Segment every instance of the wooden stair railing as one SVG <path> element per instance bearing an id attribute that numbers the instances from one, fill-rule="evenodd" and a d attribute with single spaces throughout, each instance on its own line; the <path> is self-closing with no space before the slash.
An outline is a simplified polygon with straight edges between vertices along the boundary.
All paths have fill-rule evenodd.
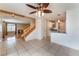
<path id="1" fill-rule="evenodd" d="M 32 23 L 32 24 L 25 29 L 24 28 L 23 33 L 20 37 L 23 38 L 29 35 L 35 28 L 35 22 Z"/>

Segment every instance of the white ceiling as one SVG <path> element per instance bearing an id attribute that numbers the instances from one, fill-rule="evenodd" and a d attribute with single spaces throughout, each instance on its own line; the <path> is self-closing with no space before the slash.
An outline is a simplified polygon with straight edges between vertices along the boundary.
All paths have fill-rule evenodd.
<path id="1" fill-rule="evenodd" d="M 2 9 L 14 12 L 27 16 L 32 16 L 33 18 L 37 16 L 35 15 L 37 14 L 29 15 L 29 12 L 34 11 L 34 9 L 32 9 L 26 6 L 25 3 L 0 3 L 0 9 Z M 73 4 L 69 3 L 71 4 L 65 3 L 50 3 L 49 7 L 48 7 L 51 11 L 52 9 L 52 13 L 48 14 L 45 14 L 46 17 L 50 19 L 52 18 L 56 18 L 58 14 L 61 14 L 61 17 L 65 11 L 68 10 L 75 8 L 78 8 L 79 6 L 79 4 L 75 3 Z M 35 4 L 31 3 L 31 5 L 37 6 L 37 4 Z"/>

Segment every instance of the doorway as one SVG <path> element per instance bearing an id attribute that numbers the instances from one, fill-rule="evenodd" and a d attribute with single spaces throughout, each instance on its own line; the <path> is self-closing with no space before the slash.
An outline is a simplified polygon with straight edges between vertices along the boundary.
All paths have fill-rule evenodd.
<path id="1" fill-rule="evenodd" d="M 13 23 L 3 22 L 2 29 L 3 27 L 3 38 L 10 37 L 11 37 L 15 36 L 17 31 L 17 27 L 16 24 Z"/>
<path id="2" fill-rule="evenodd" d="M 14 36 L 15 34 L 15 30 L 16 32 L 15 27 L 16 29 L 15 25 L 16 24 L 8 23 L 7 24 L 7 35 L 10 36 Z"/>

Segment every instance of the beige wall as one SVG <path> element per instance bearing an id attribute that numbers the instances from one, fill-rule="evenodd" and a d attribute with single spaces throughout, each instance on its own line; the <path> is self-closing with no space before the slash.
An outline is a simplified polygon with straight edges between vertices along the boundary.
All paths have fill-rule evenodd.
<path id="1" fill-rule="evenodd" d="M 26 42 L 28 40 L 37 39 L 41 40 L 42 39 L 45 37 L 47 38 L 48 34 L 48 26 L 47 25 L 48 19 L 46 19 L 42 17 L 37 17 L 36 20 L 36 27 L 34 31 L 32 33 L 31 31 L 31 35 L 30 33 L 26 38 L 25 36 Z"/>
<path id="2" fill-rule="evenodd" d="M 26 37 L 25 38 L 26 41 L 29 40 L 37 39 L 40 40 L 43 38 L 43 29 L 42 25 L 43 27 L 42 23 L 43 24 L 42 20 L 44 20 L 40 17 L 41 18 L 38 17 L 35 19 L 36 23 L 36 27 L 34 31 L 33 31 Z"/>
<path id="3" fill-rule="evenodd" d="M 0 16 L 0 41 L 2 37 L 2 20 Z"/>
<path id="4" fill-rule="evenodd" d="M 0 32 L 2 32 L 2 18 L 0 16 Z"/>

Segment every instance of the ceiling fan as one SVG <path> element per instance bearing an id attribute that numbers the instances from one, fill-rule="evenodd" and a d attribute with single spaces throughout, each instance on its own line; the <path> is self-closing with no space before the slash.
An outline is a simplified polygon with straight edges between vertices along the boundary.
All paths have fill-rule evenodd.
<path id="1" fill-rule="evenodd" d="M 29 14 L 33 14 L 38 12 L 43 13 L 52 13 L 52 11 L 47 8 L 49 5 L 49 3 L 37 3 L 37 7 L 33 6 L 34 5 L 27 4 L 25 5 L 33 9 L 35 9 L 35 11 L 29 13 Z"/>

